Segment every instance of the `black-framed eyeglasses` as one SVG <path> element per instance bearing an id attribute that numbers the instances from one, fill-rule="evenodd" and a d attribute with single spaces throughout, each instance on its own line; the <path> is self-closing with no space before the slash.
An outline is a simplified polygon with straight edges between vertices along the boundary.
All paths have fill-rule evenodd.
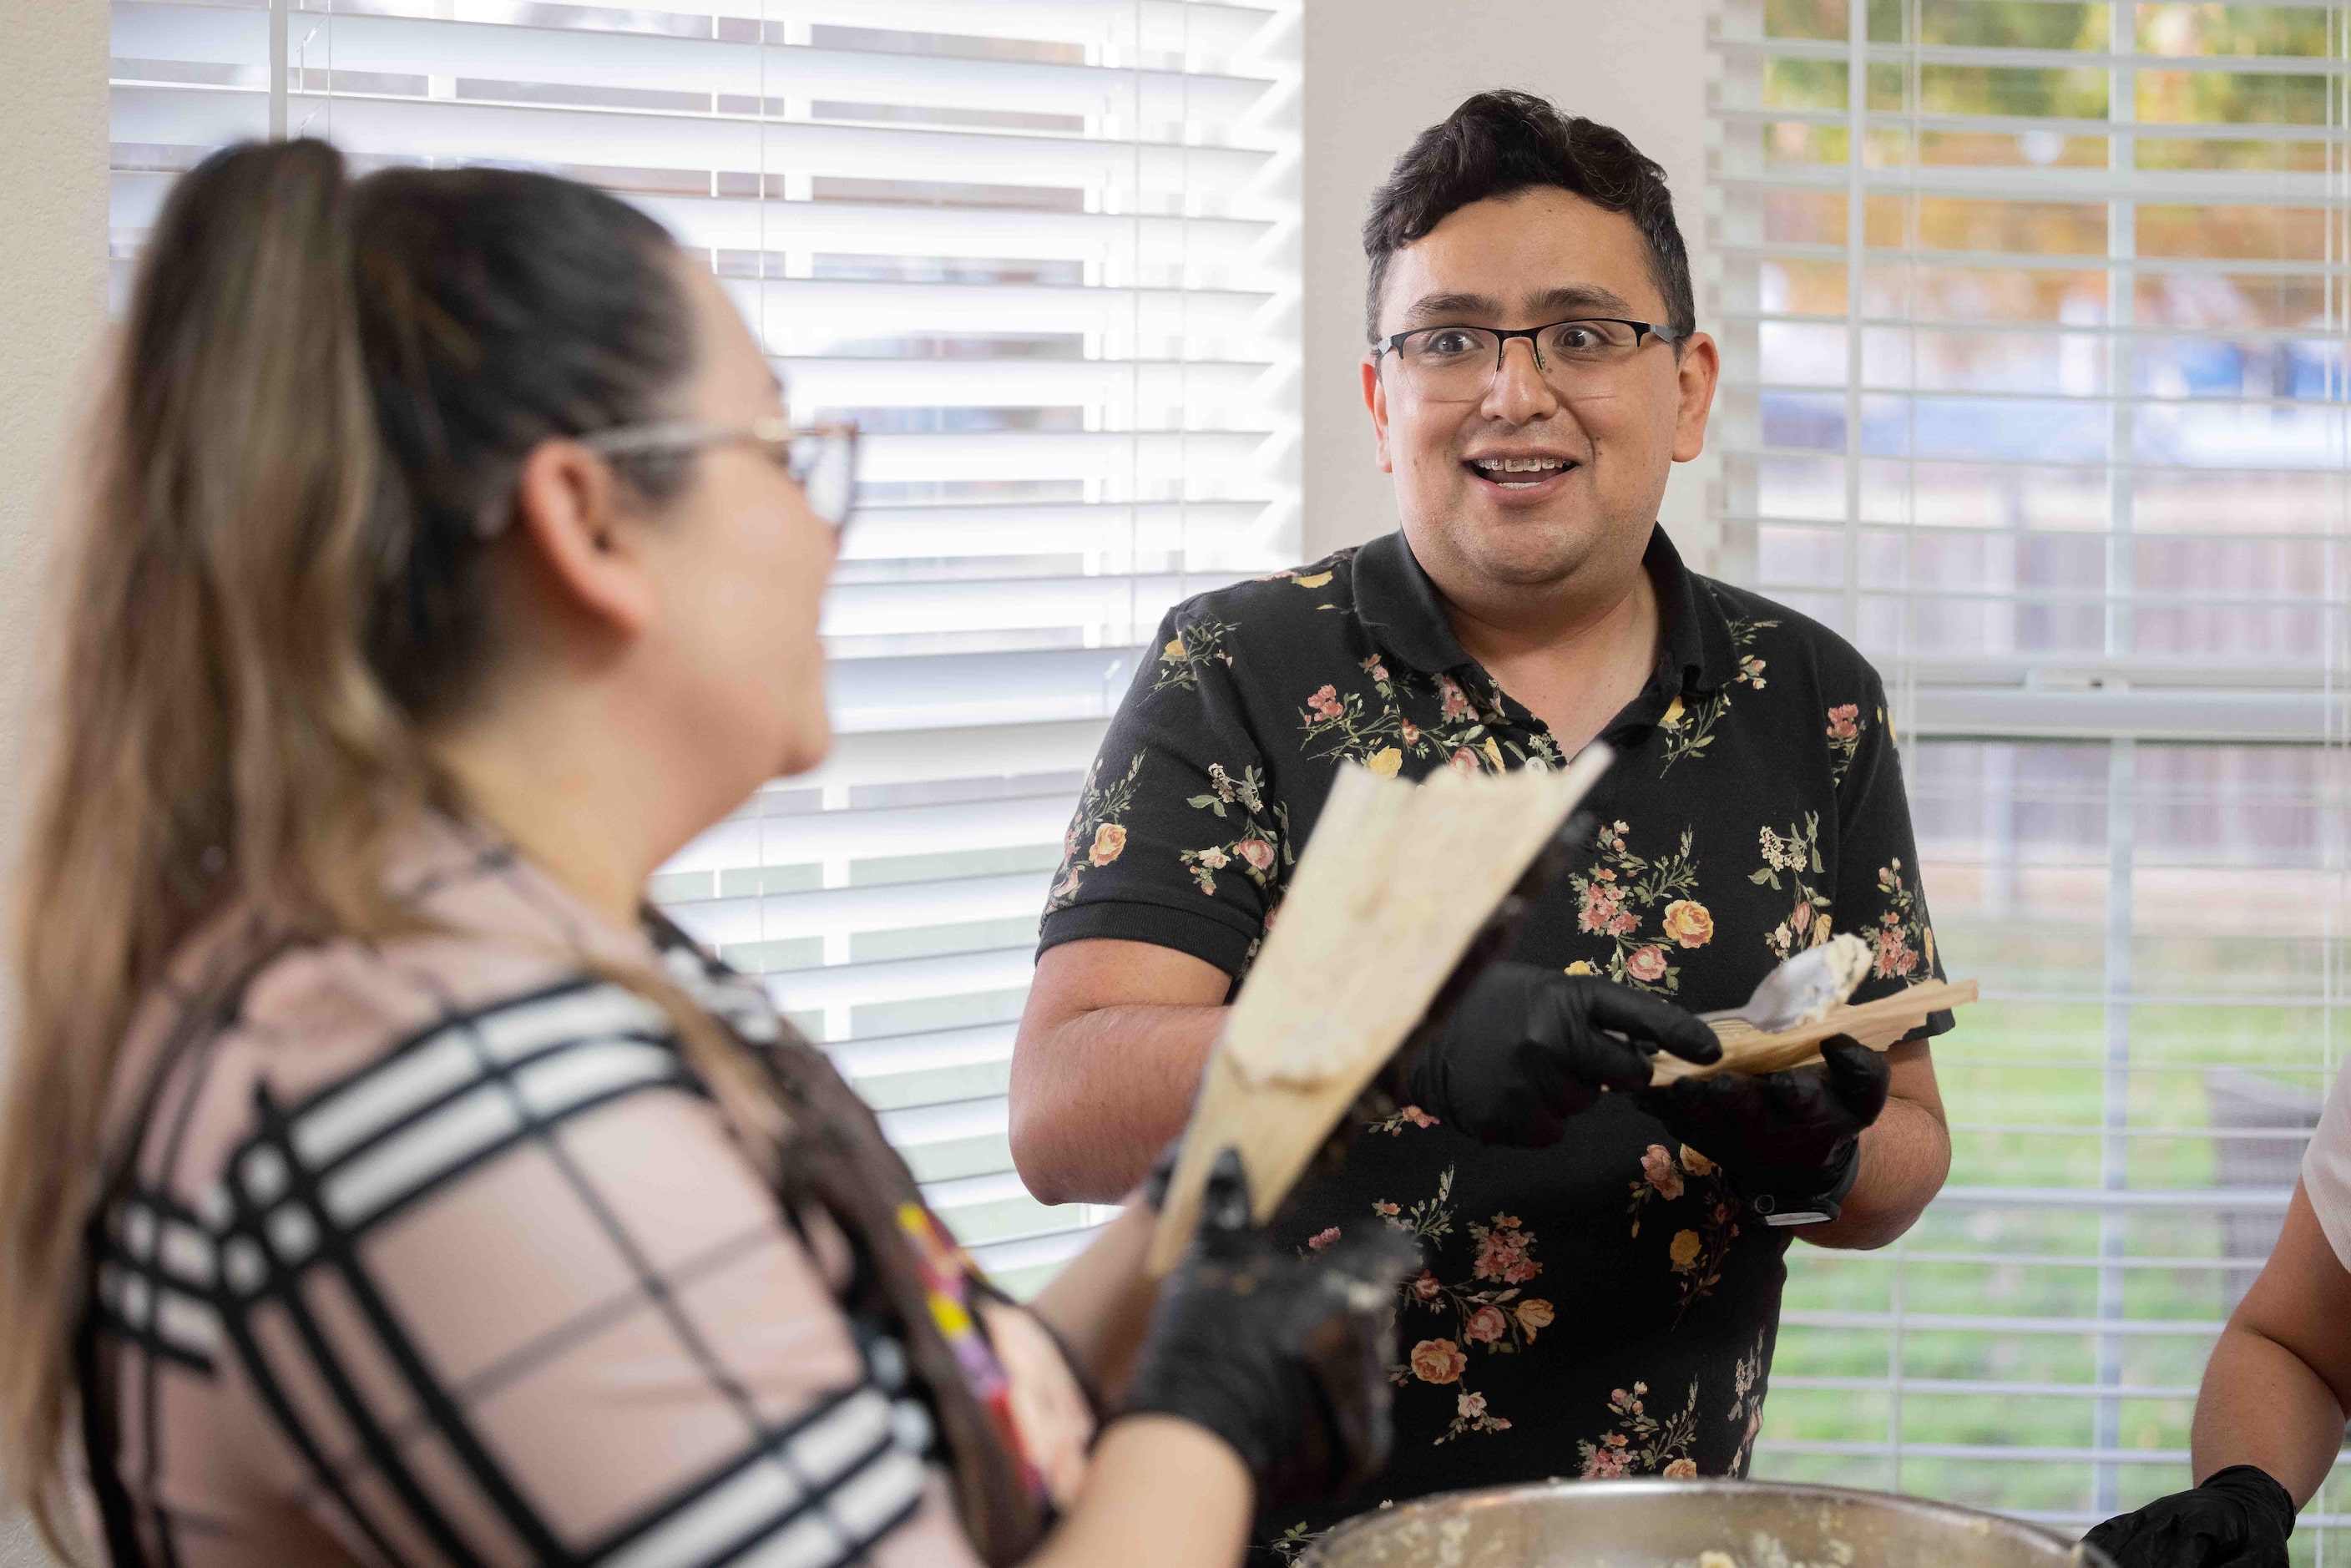
<path id="1" fill-rule="evenodd" d="M 733 442 L 757 445 L 800 486 L 812 511 L 838 533 L 845 531 L 853 515 L 857 477 L 858 429 L 854 424 L 831 424 L 795 430 L 780 418 L 768 418 L 743 426 L 717 426 L 687 420 L 608 428 L 578 438 L 581 445 L 612 455 L 688 452 Z"/>
<path id="2" fill-rule="evenodd" d="M 1532 328 L 1510 329 L 1461 325 L 1425 327 L 1394 334 L 1374 346 L 1374 358 L 1395 360 L 1414 395 L 1431 402 L 1472 402 L 1481 400 L 1499 372 L 1510 340 L 1522 338 L 1529 342 L 1537 370 L 1555 391 L 1567 397 L 1586 397 L 1614 390 L 1614 375 L 1650 339 L 1674 345 L 1689 334 L 1669 326 L 1620 319 L 1579 318 Z"/>

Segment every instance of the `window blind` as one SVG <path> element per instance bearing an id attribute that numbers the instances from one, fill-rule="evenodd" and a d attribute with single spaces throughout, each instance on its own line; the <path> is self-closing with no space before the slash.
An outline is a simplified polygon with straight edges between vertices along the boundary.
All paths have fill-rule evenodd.
<path id="1" fill-rule="evenodd" d="M 112 247 L 123 277 L 171 176 L 225 141 L 275 133 L 329 138 L 358 165 L 502 162 L 588 178 L 643 206 L 716 270 L 777 360 L 797 418 L 854 419 L 863 430 L 861 507 L 823 615 L 838 747 L 815 774 L 775 782 L 664 868 L 653 893 L 686 928 L 755 973 L 868 1097 L 942 1214 L 998 1278 L 1019 1289 L 1047 1276 L 1104 1214 L 1037 1205 L 1010 1171 L 1004 1097 L 1012 1030 L 1029 981 L 1037 920 L 1083 769 L 1156 621 L 1175 600 L 1287 563 L 1297 550 L 1297 0 L 703 0 L 626 5 L 495 0 L 321 0 L 251 4 L 122 0 L 112 7 Z"/>
<path id="2" fill-rule="evenodd" d="M 1905 1241 L 1877 1255 L 1796 1250 L 1758 1471 L 1930 1493 L 2078 1527 L 2187 1484 L 2188 1423 L 2204 1357 L 2274 1238 L 2320 1095 L 2351 1040 L 2351 444 L 2346 352 L 2351 302 L 2351 6 L 2298 0 L 2266 5 L 1941 0 L 1720 0 L 1714 22 L 1713 321 L 1725 344 L 1719 509 L 1735 574 L 1853 636 L 1887 675 L 1941 947 L 1954 974 L 1980 977 L 1987 998 L 1935 1051 L 1956 1148 L 1950 1186 Z M 2351 1544 L 2351 1491 L 2339 1475 L 2306 1511 L 2296 1560 L 2341 1561 Z"/>

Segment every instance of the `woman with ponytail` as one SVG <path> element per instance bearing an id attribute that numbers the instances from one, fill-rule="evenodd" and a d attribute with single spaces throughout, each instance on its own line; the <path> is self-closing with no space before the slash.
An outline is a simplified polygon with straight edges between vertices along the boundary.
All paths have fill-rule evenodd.
<path id="1" fill-rule="evenodd" d="M 507 170 L 389 171 L 353 182 L 326 144 L 298 141 L 226 151 L 182 180 L 155 226 L 99 422 L 56 660 L 54 739 L 25 856 L 16 958 L 21 992 L 0 1167 L 0 1472 L 62 1552 L 72 1535 L 113 1563 L 1202 1564 L 1235 1560 L 1251 1511 L 1367 1474 L 1384 1442 L 1388 1251 L 1280 1256 L 1253 1231 L 1237 1161 L 1221 1166 L 1190 1259 L 1157 1291 L 1139 1272 L 1145 1200 L 1026 1310 L 997 1294 L 946 1238 L 860 1102 L 766 999 L 646 908 L 649 874 L 771 777 L 812 768 L 828 749 L 817 610 L 850 498 L 849 434 L 790 434 L 769 365 L 710 277 L 634 209 L 580 184 Z"/>

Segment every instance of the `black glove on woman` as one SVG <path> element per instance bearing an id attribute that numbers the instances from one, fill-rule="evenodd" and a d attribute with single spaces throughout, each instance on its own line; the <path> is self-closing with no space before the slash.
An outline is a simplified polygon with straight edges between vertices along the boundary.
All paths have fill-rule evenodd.
<path id="1" fill-rule="evenodd" d="M 1713 1031 L 1692 1015 L 1665 1001 L 1594 977 L 1575 977 L 1541 967 L 1504 961 L 1485 967 L 1403 1073 L 1404 1093 L 1411 1103 L 1483 1143 L 1529 1146 L 1549 1145 L 1562 1135 L 1569 1118 L 1591 1106 L 1604 1091 L 1631 1092 L 1646 1087 L 1652 1076 L 1648 1046 L 1700 1064 L 1719 1059 L 1721 1048 Z"/>
<path id="2" fill-rule="evenodd" d="M 2218 1471 L 2195 1489 L 2160 1498 L 2138 1510 L 2105 1521 L 2087 1533 L 2085 1542 L 2105 1552 L 2122 1568 L 2287 1568 L 2287 1543 L 2297 1512 L 2285 1488 L 2255 1465 L 2239 1465 Z"/>
<path id="3" fill-rule="evenodd" d="M 1302 1260 L 1268 1239 L 1252 1223 L 1247 1179 L 1238 1154 L 1228 1148 L 1217 1160 L 1205 1190 L 1198 1230 L 1189 1252 L 1164 1286 L 1140 1354 L 1124 1412 L 1172 1416 L 1208 1429 L 1238 1451 L 1256 1480 L 1260 1509 L 1334 1495 L 1376 1473 L 1387 1457 L 1396 1287 L 1419 1263 L 1417 1248 L 1399 1233 L 1374 1225 Z"/>
<path id="4" fill-rule="evenodd" d="M 1891 1070 L 1884 1055 L 1840 1034 L 1822 1042 L 1823 1065 L 1761 1075 L 1727 1073 L 1707 1080 L 1682 1080 L 1643 1094 L 1643 1106 L 1684 1143 L 1720 1166 L 1757 1213 L 1784 1224 L 1835 1218 L 1856 1174 L 1859 1134 L 1880 1114 L 1887 1098 Z"/>

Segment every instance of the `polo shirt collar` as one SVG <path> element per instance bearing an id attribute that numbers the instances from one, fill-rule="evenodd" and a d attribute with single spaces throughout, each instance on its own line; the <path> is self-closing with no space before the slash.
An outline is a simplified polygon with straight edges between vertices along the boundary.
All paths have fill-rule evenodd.
<path id="1" fill-rule="evenodd" d="M 1416 559 L 1400 528 L 1361 546 L 1353 560 L 1356 614 L 1382 649 L 1427 674 L 1447 673 L 1474 663 L 1453 633 L 1437 591 Z M 1736 674 L 1735 654 L 1727 619 L 1719 602 L 1686 567 L 1663 528 L 1655 526 L 1642 562 L 1655 584 L 1666 624 L 1659 677 L 1679 676 L 1679 690 L 1696 693 L 1711 692 L 1729 683 Z"/>

